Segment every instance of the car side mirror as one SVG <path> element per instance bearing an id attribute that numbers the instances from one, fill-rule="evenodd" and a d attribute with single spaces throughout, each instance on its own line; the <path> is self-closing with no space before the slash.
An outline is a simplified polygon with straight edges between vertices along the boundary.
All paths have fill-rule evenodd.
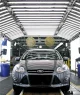
<path id="1" fill-rule="evenodd" d="M 20 57 L 16 57 L 15 60 L 16 61 L 20 61 Z"/>
<path id="2" fill-rule="evenodd" d="M 66 61 L 70 58 L 67 57 L 63 57 L 63 60 Z"/>

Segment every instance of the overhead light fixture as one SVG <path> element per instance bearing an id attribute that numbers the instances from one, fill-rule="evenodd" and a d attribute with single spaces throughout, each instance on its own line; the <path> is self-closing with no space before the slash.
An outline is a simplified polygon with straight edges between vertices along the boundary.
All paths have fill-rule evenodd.
<path id="1" fill-rule="evenodd" d="M 74 8 L 80 10 L 80 7 L 74 6 Z"/>
<path id="2" fill-rule="evenodd" d="M 71 12 L 70 14 L 74 15 L 78 17 L 80 17 L 80 14 L 77 15 L 77 14 Z"/>
<path id="3" fill-rule="evenodd" d="M 8 10 L 0 10 L 0 13 L 8 12 Z"/>
<path id="4" fill-rule="evenodd" d="M 0 17 L 2 17 L 10 14 L 8 13 L 4 13 L 6 14 L 0 15 Z"/>
<path id="5" fill-rule="evenodd" d="M 30 36 L 51 36 L 55 33 L 52 31 L 57 29 L 50 29 L 52 28 L 48 29 L 43 29 L 39 28 L 41 29 L 27 29 L 27 35 Z M 42 32 L 42 30 L 43 30 L 43 31 Z"/>
<path id="6" fill-rule="evenodd" d="M 58 23 L 22 23 L 25 27 L 25 25 L 28 26 L 58 26 L 60 24 Z"/>
<path id="7" fill-rule="evenodd" d="M 12 22 L 15 21 L 11 18 L 7 19 L 6 19 L 0 22 L 3 23 L 8 22 L 8 21 Z"/>
<path id="8" fill-rule="evenodd" d="M 53 18 L 57 19 L 57 18 L 61 19 L 63 17 L 59 17 L 55 16 L 57 17 L 16 17 L 20 19 L 24 18 L 31 19 L 29 18 L 34 19 L 38 19 L 36 18 L 41 19 L 39 18 L 44 19 L 49 19 L 47 18 L 51 19 L 55 19 Z"/>
<path id="9" fill-rule="evenodd" d="M 61 19 L 61 18 L 49 19 L 50 18 L 44 19 L 36 19 L 30 18 L 32 19 L 24 18 L 19 18 L 20 21 L 60 21 Z"/>
<path id="10" fill-rule="evenodd" d="M 60 47 L 63 43 L 62 42 L 58 44 L 54 49 L 56 49 Z"/>
<path id="11" fill-rule="evenodd" d="M 10 15 L 2 18 L 0 18 L 1 20 L 6 19 L 12 17 Z"/>
<path id="12" fill-rule="evenodd" d="M 28 9 L 24 8 L 22 9 L 13 9 L 13 11 L 65 11 L 67 9 L 65 8 L 60 8 L 62 9 L 59 8 L 55 9 L 57 8 L 51 9 Z"/>
<path id="13" fill-rule="evenodd" d="M 57 25 L 55 26 L 51 25 L 53 26 L 45 26 L 41 25 L 43 26 L 25 26 L 23 27 L 27 30 L 28 29 L 32 29 L 30 30 L 34 29 L 43 29 L 43 33 L 41 32 L 43 34 L 44 34 L 44 30 L 47 29 L 55 29 L 53 30 L 54 32 L 57 27 Z M 34 32 L 36 31 L 32 32 L 33 36 L 35 33 Z M 50 32 L 51 31 L 48 31 L 48 35 Z M 30 31 L 30 32 L 31 32 L 32 31 Z"/>
<path id="14" fill-rule="evenodd" d="M 76 27 L 77 25 L 77 27 L 80 26 L 80 23 L 76 23 L 68 20 L 66 20 L 65 24 L 68 25 L 72 25 Z"/>
<path id="15" fill-rule="evenodd" d="M 39 16 L 43 17 L 47 17 L 51 16 L 49 17 L 59 16 L 63 16 L 63 14 L 28 14 L 24 13 L 26 14 L 16 14 L 17 17 L 23 17 L 21 16 L 32 17 L 41 17 Z"/>
<path id="16" fill-rule="evenodd" d="M 68 43 L 65 44 L 67 48 L 68 44 Z"/>
<path id="17" fill-rule="evenodd" d="M 80 13 L 78 10 L 73 9 L 72 12 Z"/>
<path id="18" fill-rule="evenodd" d="M 69 15 L 68 16 L 68 17 L 72 17 L 71 18 L 79 20 L 79 18 Z"/>
<path id="19" fill-rule="evenodd" d="M 0 7 L 0 11 L 4 9 L 6 9 L 6 7 Z"/>
<path id="20" fill-rule="evenodd" d="M 38 1 L 40 2 L 36 1 L 38 2 L 34 1 L 34 2 L 25 1 L 27 2 L 23 1 L 19 2 L 15 1 L 17 2 L 7 2 L 10 4 L 33 4 L 31 3 L 36 4 L 54 4 L 52 3 L 57 4 L 68 4 L 70 2 L 66 1 L 64 2 L 60 1 L 62 2 L 53 1 L 49 2 L 50 1 L 46 2 L 48 1 L 44 2 Z"/>
<path id="21" fill-rule="evenodd" d="M 0 3 L 1 6 L 3 3 Z"/>
<path id="22" fill-rule="evenodd" d="M 66 5 L 26 5 L 28 6 L 24 5 L 13 5 L 9 7 L 14 8 L 51 8 L 51 7 L 53 8 L 56 7 L 54 8 L 59 7 L 63 8 L 61 7 L 66 8 L 68 6 Z"/>
<path id="23" fill-rule="evenodd" d="M 42 45 L 40 45 L 39 48 L 42 48 Z"/>
<path id="24" fill-rule="evenodd" d="M 76 20 L 68 17 L 66 21 L 69 20 L 69 21 L 78 23 L 80 22 Z"/>
<path id="25" fill-rule="evenodd" d="M 52 37 L 46 37 L 45 40 L 45 45 L 49 47 L 52 47 L 54 45 L 55 41 L 56 40 Z"/>
<path id="26" fill-rule="evenodd" d="M 29 13 L 33 14 L 31 13 L 37 14 L 35 13 L 39 14 L 37 13 L 42 14 L 40 13 L 44 14 L 42 13 L 46 14 L 49 13 L 47 14 L 51 13 L 50 14 L 60 13 L 58 14 L 63 14 L 65 12 L 63 11 L 56 11 L 44 12 L 40 12 L 36 11 L 38 12 L 34 12 L 22 11 L 14 11 L 14 13 L 19 14 L 24 14 L 22 13 L 27 14 L 25 13 L 29 14 L 27 13 L 31 14 Z"/>
<path id="27" fill-rule="evenodd" d="M 80 3 L 78 3 L 76 2 L 77 5 L 80 5 Z"/>
<path id="28" fill-rule="evenodd" d="M 60 23 L 60 21 L 53 21 L 55 20 L 51 21 L 33 21 L 29 20 L 31 21 L 23 20 L 25 21 L 21 21 L 21 23 Z"/>
<path id="29" fill-rule="evenodd" d="M 17 43 L 15 41 L 14 45 L 15 47 Z"/>

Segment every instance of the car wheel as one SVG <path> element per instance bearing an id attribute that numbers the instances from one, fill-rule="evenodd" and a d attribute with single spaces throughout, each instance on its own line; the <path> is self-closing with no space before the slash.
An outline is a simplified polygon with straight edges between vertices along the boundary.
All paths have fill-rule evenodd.
<path id="1" fill-rule="evenodd" d="M 70 80 L 69 78 L 69 82 L 67 86 L 63 86 L 62 89 L 63 92 L 65 93 L 69 91 L 70 87 Z"/>
<path id="2" fill-rule="evenodd" d="M 68 92 L 70 88 L 70 85 L 64 87 L 64 92 Z"/>
<path id="3" fill-rule="evenodd" d="M 21 87 L 13 85 L 14 95 L 19 95 L 22 89 Z"/>

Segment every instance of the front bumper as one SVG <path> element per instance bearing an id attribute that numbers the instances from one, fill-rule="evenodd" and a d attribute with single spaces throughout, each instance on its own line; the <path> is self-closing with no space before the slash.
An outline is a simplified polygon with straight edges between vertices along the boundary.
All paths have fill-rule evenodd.
<path id="1" fill-rule="evenodd" d="M 16 73 L 16 81 L 13 80 L 13 85 L 23 87 L 42 87 L 42 88 L 46 87 L 50 87 L 54 88 L 58 87 L 69 86 L 70 84 L 70 77 L 69 73 L 71 72 L 67 71 L 66 72 L 60 73 L 55 73 L 57 72 L 52 73 L 48 73 L 44 74 L 46 73 L 42 74 L 39 74 L 35 73 L 37 74 L 32 73 L 32 75 L 30 72 L 30 74 L 26 72 L 21 74 L 22 73 Z M 29 76 L 34 76 L 30 78 Z M 49 78 L 48 77 L 52 76 L 51 77 L 51 78 L 48 79 Z M 40 78 L 41 75 L 42 78 Z M 48 76 L 47 78 L 46 75 L 47 76 Z M 46 80 L 47 79 L 47 82 Z"/>
<path id="2" fill-rule="evenodd" d="M 26 88 L 29 87 L 40 87 L 41 88 L 50 87 L 54 88 L 59 87 L 69 86 L 69 84 L 61 84 L 49 85 L 32 85 L 34 86 L 27 84 L 28 85 L 24 84 L 19 83 L 21 84 L 13 83 L 13 85 Z"/>

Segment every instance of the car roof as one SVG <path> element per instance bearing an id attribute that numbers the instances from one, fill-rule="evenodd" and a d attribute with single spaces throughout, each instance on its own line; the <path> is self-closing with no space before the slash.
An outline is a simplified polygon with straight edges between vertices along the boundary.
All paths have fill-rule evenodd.
<path id="1" fill-rule="evenodd" d="M 57 51 L 54 49 L 29 49 L 31 50 L 26 50 L 29 51 Z"/>

